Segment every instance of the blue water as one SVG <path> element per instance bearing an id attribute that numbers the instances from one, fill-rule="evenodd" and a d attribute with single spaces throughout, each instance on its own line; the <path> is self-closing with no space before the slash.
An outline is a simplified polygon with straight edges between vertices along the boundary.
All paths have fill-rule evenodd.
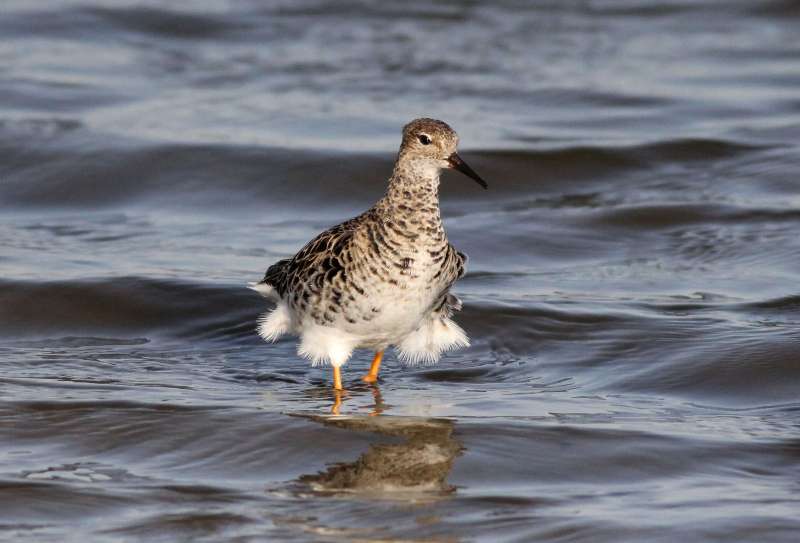
<path id="1" fill-rule="evenodd" d="M 798 539 L 800 495 L 800 183 L 800 37 L 796 2 L 715 1 L 417 2 L 194 2 L 186 5 L 112 0 L 4 3 L 0 31 L 0 541 L 588 541 L 794 542 Z M 454 289 L 465 305 L 458 319 L 473 340 L 470 348 L 447 355 L 437 366 L 402 367 L 390 353 L 377 388 L 358 382 L 371 353 L 359 353 L 346 368 L 341 417 L 331 417 L 330 371 L 299 360 L 291 338 L 267 346 L 253 332 L 265 302 L 244 286 L 320 231 L 362 211 L 382 195 L 405 122 L 422 115 L 443 118 L 461 134 L 461 155 L 491 184 L 489 192 L 452 173 L 442 179 L 442 208 L 450 240 L 470 257 L 468 274 Z"/>

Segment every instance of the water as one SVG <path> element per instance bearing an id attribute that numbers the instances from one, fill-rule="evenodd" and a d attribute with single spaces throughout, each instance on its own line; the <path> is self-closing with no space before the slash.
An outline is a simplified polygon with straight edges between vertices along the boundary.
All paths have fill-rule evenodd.
<path id="1" fill-rule="evenodd" d="M 121 0 L 36 2 L 5 1 L 0 33 L 0 539 L 12 541 L 590 541 L 796 541 L 800 532 L 800 181 L 800 37 L 796 2 L 638 2 L 634 1 L 381 3 L 373 2 L 193 2 L 182 6 Z M 362 211 L 382 194 L 403 123 L 422 114 L 442 118 L 461 133 L 463 157 L 491 184 L 488 192 L 454 173 L 442 180 L 443 210 L 451 241 L 471 257 L 469 274 L 455 289 L 466 305 L 458 320 L 473 338 L 472 348 L 446 356 L 438 366 L 401 368 L 390 354 L 377 389 L 356 382 L 371 356 L 363 352 L 345 368 L 346 395 L 339 418 L 331 418 L 330 374 L 297 360 L 291 339 L 268 347 L 252 331 L 265 303 L 243 286 L 322 229 Z"/>

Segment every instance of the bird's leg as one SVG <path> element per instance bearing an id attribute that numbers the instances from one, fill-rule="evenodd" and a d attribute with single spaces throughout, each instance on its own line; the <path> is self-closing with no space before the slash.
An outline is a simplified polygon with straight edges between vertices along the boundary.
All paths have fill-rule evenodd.
<path id="1" fill-rule="evenodd" d="M 341 372 L 340 367 L 334 366 L 333 369 L 333 379 L 334 383 L 333 385 L 334 403 L 331 408 L 331 415 L 340 415 L 340 407 L 342 403 L 342 396 L 344 392 L 343 389 L 341 379 Z"/>
<path id="2" fill-rule="evenodd" d="M 362 381 L 369 383 L 373 383 L 377 381 L 383 354 L 383 350 L 376 352 L 372 362 L 368 374 L 362 377 Z"/>

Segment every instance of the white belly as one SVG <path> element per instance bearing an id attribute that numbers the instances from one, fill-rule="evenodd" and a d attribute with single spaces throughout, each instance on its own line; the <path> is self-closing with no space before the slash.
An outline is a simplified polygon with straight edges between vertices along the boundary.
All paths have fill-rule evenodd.
<path id="1" fill-rule="evenodd" d="M 368 298 L 369 306 L 362 309 L 369 320 L 360 319 L 354 324 L 349 323 L 348 330 L 359 338 L 359 347 L 370 348 L 381 348 L 397 343 L 419 326 L 423 319 L 427 317 L 438 291 L 428 288 L 428 284 L 415 281 L 402 288 L 392 285 L 376 285 Z"/>

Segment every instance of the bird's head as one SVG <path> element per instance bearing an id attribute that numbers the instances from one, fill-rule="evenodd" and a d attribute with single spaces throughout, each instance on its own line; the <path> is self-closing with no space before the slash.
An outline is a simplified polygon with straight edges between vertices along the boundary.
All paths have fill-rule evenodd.
<path id="1" fill-rule="evenodd" d="M 403 128 L 403 138 L 400 149 L 399 161 L 408 165 L 418 171 L 437 174 L 442 169 L 455 169 L 470 177 L 483 187 L 488 188 L 488 184 L 457 155 L 458 135 L 450 126 L 441 121 L 428 118 L 420 118 L 412 121 Z"/>

